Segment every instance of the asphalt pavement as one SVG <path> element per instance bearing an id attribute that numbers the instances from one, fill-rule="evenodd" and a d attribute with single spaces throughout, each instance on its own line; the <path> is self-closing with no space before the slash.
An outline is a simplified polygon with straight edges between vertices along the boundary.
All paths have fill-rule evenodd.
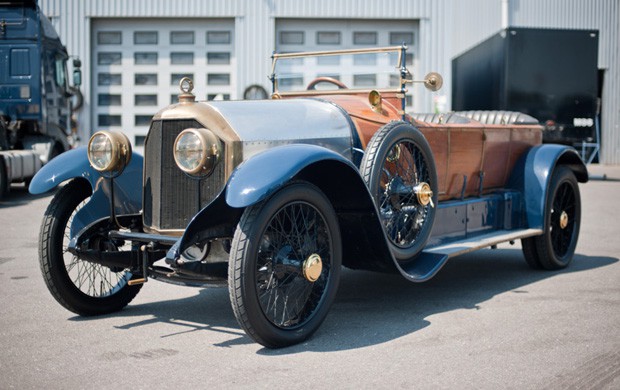
<path id="1" fill-rule="evenodd" d="M 182 388 L 189 389 L 217 388 L 274 389 L 306 388 L 367 389 L 515 389 L 620 388 L 620 166 L 591 166 L 590 173 L 599 179 L 580 186 L 583 205 L 581 233 L 574 262 L 568 269 L 556 272 L 530 270 L 523 259 L 519 243 L 482 250 L 451 260 L 432 281 L 416 285 L 396 276 L 344 270 L 337 299 L 326 320 L 315 336 L 303 344 L 279 350 L 268 350 L 251 341 L 238 326 L 229 303 L 227 288 L 202 289 L 175 286 L 150 280 L 127 309 L 109 316 L 82 318 L 62 308 L 48 292 L 40 273 L 37 250 L 40 220 L 53 194 L 32 197 L 23 186 L 15 186 L 0 206 L 0 389 Z"/>

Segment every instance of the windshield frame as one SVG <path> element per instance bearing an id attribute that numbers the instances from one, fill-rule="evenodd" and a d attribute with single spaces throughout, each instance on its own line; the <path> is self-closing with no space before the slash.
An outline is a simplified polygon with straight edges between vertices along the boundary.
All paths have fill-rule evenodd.
<path id="1" fill-rule="evenodd" d="M 404 111 L 406 103 L 405 99 L 405 95 L 407 91 L 406 84 L 413 82 L 407 76 L 411 77 L 406 65 L 406 54 L 407 46 L 403 44 L 399 46 L 394 46 L 374 48 L 348 49 L 338 50 L 318 51 L 287 53 L 280 53 L 274 52 L 271 57 L 272 59 L 272 65 L 271 74 L 269 78 L 272 84 L 272 98 L 276 98 L 290 96 L 300 96 L 352 94 L 368 93 L 373 90 L 383 93 L 391 93 L 402 94 L 402 110 Z M 325 90 L 280 91 L 278 88 L 278 80 L 276 72 L 276 65 L 278 60 L 283 59 L 303 58 L 329 56 L 345 55 L 368 54 L 371 53 L 398 53 L 398 59 L 395 66 L 400 76 L 399 86 L 394 88 L 368 89 L 349 89 Z"/>

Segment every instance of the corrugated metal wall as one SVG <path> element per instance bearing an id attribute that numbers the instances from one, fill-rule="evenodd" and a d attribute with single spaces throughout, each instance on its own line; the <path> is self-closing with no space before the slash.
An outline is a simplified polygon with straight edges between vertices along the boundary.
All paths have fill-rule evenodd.
<path id="1" fill-rule="evenodd" d="M 620 46 L 618 37 L 620 33 L 620 2 L 615 0 L 386 0 L 379 2 L 375 0 L 214 0 L 210 1 L 198 0 L 39 0 L 43 10 L 52 20 L 69 51 L 83 60 L 86 104 L 79 122 L 90 128 L 89 86 L 91 82 L 90 68 L 91 22 L 93 18 L 153 17 L 163 18 L 235 18 L 235 45 L 238 55 L 238 79 L 239 97 L 246 86 L 257 83 L 268 86 L 266 78 L 270 70 L 269 56 L 275 46 L 275 22 L 279 18 L 383 19 L 418 20 L 420 25 L 419 50 L 420 68 L 413 71 L 418 78 L 430 71 L 439 71 L 445 78 L 444 88 L 440 93 L 446 96 L 450 108 L 451 59 L 500 30 L 502 26 L 502 3 L 508 3 L 508 22 L 512 27 L 586 28 L 600 30 L 599 67 L 606 69 L 603 96 L 602 138 L 604 146 L 601 154 L 603 162 L 620 164 Z M 433 108 L 432 95 L 424 90 L 415 100 L 417 110 L 428 111 Z"/>

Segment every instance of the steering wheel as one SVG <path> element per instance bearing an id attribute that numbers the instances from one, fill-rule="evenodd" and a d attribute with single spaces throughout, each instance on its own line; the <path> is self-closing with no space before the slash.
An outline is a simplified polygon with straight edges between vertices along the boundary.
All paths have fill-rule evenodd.
<path id="1" fill-rule="evenodd" d="M 348 87 L 340 81 L 334 78 L 325 76 L 323 77 L 318 77 L 313 80 L 308 84 L 307 89 L 308 90 L 316 90 L 316 85 L 320 83 L 325 82 L 330 83 L 335 85 L 340 89 L 348 89 Z"/>

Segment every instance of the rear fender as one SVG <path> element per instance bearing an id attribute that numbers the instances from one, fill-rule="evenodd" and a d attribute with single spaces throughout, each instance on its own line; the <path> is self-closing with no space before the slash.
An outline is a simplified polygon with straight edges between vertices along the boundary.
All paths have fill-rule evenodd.
<path id="1" fill-rule="evenodd" d="M 532 148 L 520 159 L 513 170 L 510 181 L 510 187 L 522 191 L 524 200 L 527 220 L 527 227 L 535 229 L 543 229 L 547 194 L 554 169 L 560 165 L 566 166 L 572 170 L 579 182 L 584 183 L 588 181 L 588 173 L 585 165 L 574 148 L 565 145 L 549 144 L 544 144 Z"/>
<path id="2" fill-rule="evenodd" d="M 74 217 L 71 226 L 71 237 L 75 236 L 82 228 L 99 219 L 110 215 L 110 180 L 104 178 L 90 166 L 87 155 L 86 147 L 81 147 L 61 154 L 48 163 L 34 176 L 28 190 L 33 194 L 38 194 L 46 192 L 66 181 L 72 179 L 86 180 L 92 188 L 92 194 L 87 204 L 78 211 Z M 142 192 L 143 156 L 134 152 L 130 162 L 121 175 L 114 179 L 115 213 L 120 214 L 132 214 L 140 212 L 142 205 Z"/>

